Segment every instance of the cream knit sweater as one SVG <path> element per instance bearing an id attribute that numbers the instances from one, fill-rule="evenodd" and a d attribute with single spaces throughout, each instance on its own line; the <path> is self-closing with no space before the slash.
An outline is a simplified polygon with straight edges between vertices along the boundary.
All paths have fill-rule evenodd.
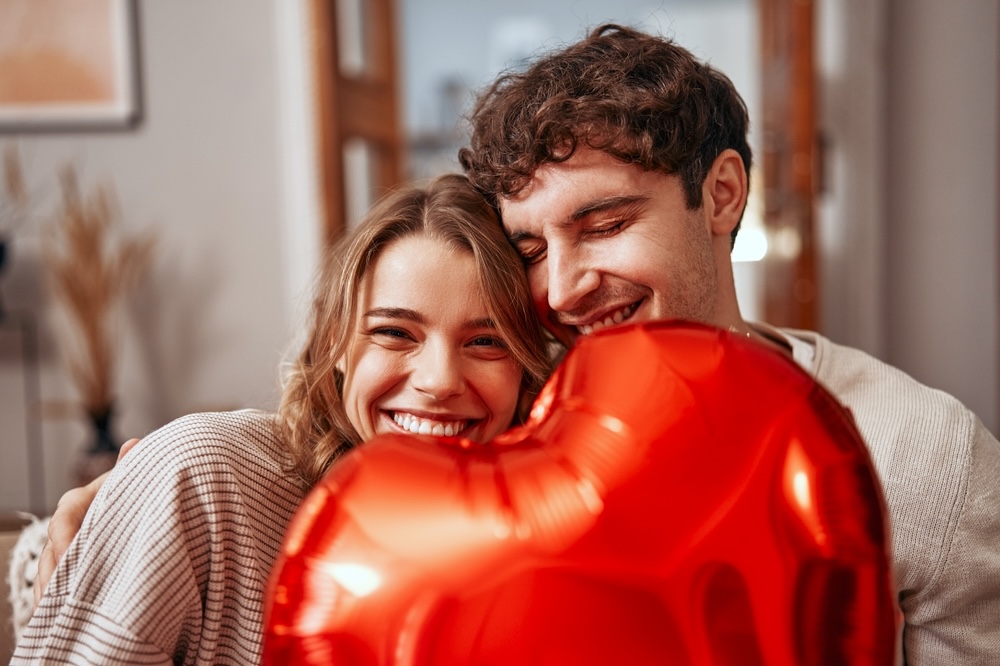
<path id="1" fill-rule="evenodd" d="M 813 373 L 853 414 L 858 427 L 868 445 L 885 494 L 891 523 L 894 571 L 900 607 L 904 614 L 903 650 L 909 666 L 967 666 L 1000 664 L 1000 444 L 972 412 L 947 393 L 926 387 L 904 373 L 856 349 L 840 346 L 812 332 L 787 331 L 782 332 L 814 345 Z"/>

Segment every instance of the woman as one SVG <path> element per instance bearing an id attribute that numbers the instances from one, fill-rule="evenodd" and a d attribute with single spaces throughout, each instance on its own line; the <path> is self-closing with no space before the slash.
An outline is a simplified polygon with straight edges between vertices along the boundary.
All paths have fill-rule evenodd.
<path id="1" fill-rule="evenodd" d="M 521 263 L 505 238 L 492 209 L 461 176 L 444 176 L 423 189 L 410 187 L 388 195 L 324 261 L 315 294 L 308 340 L 293 365 L 276 415 L 253 410 L 185 416 L 147 437 L 116 468 L 96 498 L 80 532 L 54 574 L 11 663 L 168 664 L 258 663 L 260 656 L 262 603 L 267 576 L 280 548 L 285 527 L 308 490 L 343 452 L 381 433 L 400 432 L 461 436 L 483 442 L 508 429 L 548 371 L 546 348 L 532 309 Z"/>

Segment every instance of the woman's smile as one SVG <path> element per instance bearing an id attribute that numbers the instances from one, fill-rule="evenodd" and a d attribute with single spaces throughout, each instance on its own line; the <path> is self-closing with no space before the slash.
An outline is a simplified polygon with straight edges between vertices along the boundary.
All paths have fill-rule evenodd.
<path id="1" fill-rule="evenodd" d="M 404 431 L 414 434 L 442 436 L 457 436 L 472 423 L 472 419 L 463 419 L 449 418 L 444 416 L 433 418 L 419 416 L 403 410 L 397 410 L 389 412 L 391 420 Z"/>

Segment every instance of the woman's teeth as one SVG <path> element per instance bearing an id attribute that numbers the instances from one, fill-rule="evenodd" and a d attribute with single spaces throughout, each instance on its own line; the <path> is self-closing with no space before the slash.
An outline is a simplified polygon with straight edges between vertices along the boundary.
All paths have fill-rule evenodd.
<path id="1" fill-rule="evenodd" d="M 581 334 L 586 335 L 596 332 L 610 326 L 621 323 L 632 315 L 635 308 L 635 304 L 631 304 L 613 312 L 601 320 L 596 321 L 589 325 L 578 326 L 578 328 Z"/>
<path id="2" fill-rule="evenodd" d="M 392 418 L 396 424 L 410 433 L 423 435 L 446 436 L 455 436 L 468 425 L 468 420 L 454 421 L 441 421 L 419 418 L 409 414 L 394 412 Z"/>

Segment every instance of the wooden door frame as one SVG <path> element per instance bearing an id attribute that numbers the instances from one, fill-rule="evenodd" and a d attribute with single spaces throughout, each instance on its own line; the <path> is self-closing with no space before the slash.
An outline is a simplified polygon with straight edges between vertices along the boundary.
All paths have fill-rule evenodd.
<path id="1" fill-rule="evenodd" d="M 361 139 L 373 148 L 372 198 L 402 181 L 404 155 L 399 107 L 399 85 L 395 7 L 394 0 L 357 0 L 367 12 L 364 35 L 366 62 L 365 71 L 359 75 L 346 75 L 341 66 L 337 30 L 336 0 L 311 0 L 309 21 L 314 65 L 317 114 L 317 160 L 321 193 L 321 211 L 325 241 L 334 242 L 347 228 L 348 216 L 344 147 L 352 139 Z"/>
<path id="2" fill-rule="evenodd" d="M 761 165 L 764 190 L 764 224 L 771 241 L 785 241 L 773 244 L 764 261 L 764 318 L 773 325 L 816 330 L 819 326 L 819 290 L 815 242 L 816 200 L 819 177 L 818 160 L 815 46 L 815 8 L 813 0 L 758 0 L 761 47 L 761 72 L 763 108 Z"/>

